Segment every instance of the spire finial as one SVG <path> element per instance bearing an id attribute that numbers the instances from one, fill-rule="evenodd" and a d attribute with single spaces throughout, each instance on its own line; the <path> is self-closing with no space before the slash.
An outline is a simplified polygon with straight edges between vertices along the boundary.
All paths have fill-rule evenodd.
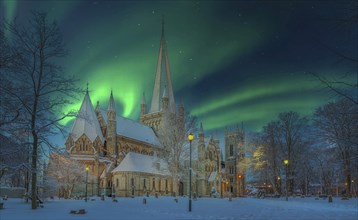
<path id="1" fill-rule="evenodd" d="M 115 102 L 114 101 L 112 89 L 111 88 L 111 93 L 108 107 L 108 111 L 113 110 L 111 111 L 115 111 Z"/>

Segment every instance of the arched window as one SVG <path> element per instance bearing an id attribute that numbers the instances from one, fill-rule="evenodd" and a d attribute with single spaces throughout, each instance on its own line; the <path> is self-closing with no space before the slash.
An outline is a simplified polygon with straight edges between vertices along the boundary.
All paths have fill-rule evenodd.
<path id="1" fill-rule="evenodd" d="M 133 188 L 134 184 L 134 178 L 131 178 L 131 185 Z"/>
<path id="2" fill-rule="evenodd" d="M 146 188 L 146 179 L 144 179 L 143 182 L 143 188 L 147 189 Z"/>
<path id="3" fill-rule="evenodd" d="M 233 146 L 234 145 L 230 144 L 230 156 L 233 156 Z"/>
<path id="4" fill-rule="evenodd" d="M 152 187 L 154 191 L 155 189 L 155 178 L 153 178 L 152 183 Z"/>
<path id="5" fill-rule="evenodd" d="M 116 182 L 116 187 L 120 186 L 119 185 L 119 179 L 117 177 Z"/>

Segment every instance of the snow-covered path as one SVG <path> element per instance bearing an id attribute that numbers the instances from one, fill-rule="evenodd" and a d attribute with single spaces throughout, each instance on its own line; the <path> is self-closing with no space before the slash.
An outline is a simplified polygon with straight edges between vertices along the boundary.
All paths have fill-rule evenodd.
<path id="1" fill-rule="evenodd" d="M 89 201 L 86 203 L 82 200 L 58 200 L 46 201 L 43 208 L 36 210 L 31 210 L 30 205 L 25 203 L 19 199 L 10 199 L 6 201 L 4 209 L 0 210 L 0 220 L 13 219 L 115 219 L 335 219 L 339 220 L 348 219 L 358 219 L 358 199 L 342 200 L 335 198 L 332 204 L 323 199 L 317 200 L 313 198 L 290 198 L 288 202 L 283 199 L 269 199 L 241 198 L 235 199 L 231 202 L 226 199 L 217 199 L 203 198 L 193 201 L 193 208 L 191 213 L 188 212 L 188 198 L 179 198 L 179 202 L 175 203 L 173 197 L 162 197 L 157 199 L 152 197 L 147 198 L 147 205 L 142 204 L 143 199 L 141 196 L 136 198 L 117 198 L 118 203 L 114 203 L 111 199 L 107 198 L 104 202 L 97 198 L 95 201 Z M 69 214 L 70 210 L 74 210 L 84 209 L 88 212 L 84 215 L 74 214 Z"/>

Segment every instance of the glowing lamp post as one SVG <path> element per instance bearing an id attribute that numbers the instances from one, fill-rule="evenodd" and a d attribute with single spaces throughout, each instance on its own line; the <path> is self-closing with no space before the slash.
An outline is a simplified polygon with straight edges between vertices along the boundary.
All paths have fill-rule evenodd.
<path id="1" fill-rule="evenodd" d="M 87 165 L 85 169 L 86 171 L 86 179 L 85 194 L 85 202 L 87 202 L 87 188 L 88 176 L 88 172 L 89 168 Z"/>
<path id="2" fill-rule="evenodd" d="M 238 180 L 239 192 L 239 196 L 241 196 L 242 192 L 241 194 L 242 189 L 241 182 L 242 176 L 240 175 L 238 175 Z"/>
<path id="3" fill-rule="evenodd" d="M 194 136 L 191 132 L 188 136 L 188 139 L 190 143 L 190 152 L 189 157 L 190 155 L 189 162 L 189 212 L 191 212 L 192 208 L 192 197 L 191 199 L 192 193 L 192 174 L 191 157 L 191 153 L 192 149 L 191 148 L 192 141 L 194 138 Z"/>
<path id="4" fill-rule="evenodd" d="M 278 185 L 277 183 L 279 190 L 278 192 L 281 194 L 282 193 L 281 190 L 281 177 L 279 176 L 277 177 Z"/>
<path id="5" fill-rule="evenodd" d="M 286 175 L 286 201 L 288 201 L 288 167 L 289 161 L 290 160 L 286 159 L 283 161 L 285 165 L 285 170 L 286 172 L 285 171 Z"/>

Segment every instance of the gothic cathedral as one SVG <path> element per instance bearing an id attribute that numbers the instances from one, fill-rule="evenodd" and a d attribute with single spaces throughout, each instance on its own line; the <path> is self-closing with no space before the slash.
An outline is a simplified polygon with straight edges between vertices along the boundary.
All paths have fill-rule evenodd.
<path id="1" fill-rule="evenodd" d="M 164 23 L 163 21 L 155 81 L 149 110 L 144 95 L 140 106 L 141 110 L 139 122 L 117 115 L 113 92 L 111 91 L 106 111 L 102 109 L 99 103 L 93 108 L 88 88 L 74 124 L 65 144 L 71 159 L 78 161 L 88 167 L 91 177 L 89 181 L 90 191 L 94 195 L 139 196 L 146 194 L 173 195 L 175 191 L 174 186 L 167 162 L 163 160 L 165 147 L 158 136 L 158 130 L 163 124 L 163 118 L 168 115 L 176 117 L 181 126 L 184 127 L 185 116 L 184 107 L 182 101 L 177 107 L 174 97 L 164 31 Z M 225 133 L 225 142 L 226 170 L 230 169 L 225 179 L 223 179 L 223 163 L 218 138 L 204 136 L 204 129 L 201 123 L 198 137 L 193 142 L 193 167 L 196 171 L 193 177 L 193 192 L 200 196 L 223 196 L 223 192 L 231 192 L 238 195 L 244 187 L 236 176 L 238 172 L 238 161 L 243 156 L 243 132 Z M 179 195 L 188 194 L 188 176 L 183 175 L 179 183 Z M 185 169 L 188 170 L 188 161 L 184 161 Z"/>

